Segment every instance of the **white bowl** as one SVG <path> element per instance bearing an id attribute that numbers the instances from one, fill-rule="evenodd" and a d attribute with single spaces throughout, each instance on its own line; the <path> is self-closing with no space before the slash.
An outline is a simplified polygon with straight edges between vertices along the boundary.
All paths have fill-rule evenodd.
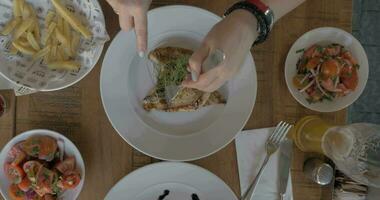
<path id="1" fill-rule="evenodd" d="M 85 167 L 83 159 L 78 149 L 69 139 L 62 135 L 56 132 L 49 130 L 39 129 L 27 131 L 18 135 L 10 140 L 3 148 L 0 153 L 0 191 L 2 195 L 5 199 L 10 199 L 8 192 L 8 188 L 11 184 L 4 173 L 3 167 L 5 163 L 8 153 L 13 146 L 18 143 L 25 140 L 30 137 L 36 135 L 40 135 L 49 136 L 57 140 L 59 139 L 64 141 L 64 151 L 66 155 L 74 156 L 76 161 L 76 168 L 79 169 L 81 176 L 81 180 L 79 184 L 75 189 L 66 191 L 59 196 L 61 200 L 72 200 L 77 198 L 83 186 L 85 177 Z"/>
<path id="2" fill-rule="evenodd" d="M 364 90 L 368 77 L 369 69 L 367 56 L 359 41 L 349 33 L 340 29 L 331 27 L 322 27 L 310 31 L 301 36 L 292 46 L 288 53 L 285 65 L 285 77 L 288 88 L 293 97 L 302 105 L 312 110 L 320 112 L 334 112 L 343 109 L 347 107 L 357 100 Z M 357 88 L 346 96 L 336 98 L 332 101 L 327 101 L 312 103 L 307 102 L 306 98 L 306 94 L 303 94 L 293 85 L 292 80 L 297 73 L 296 64 L 302 53 L 296 53 L 297 50 L 307 48 L 315 44 L 327 45 L 331 43 L 337 43 L 342 45 L 351 52 L 354 58 L 356 58 L 360 67 L 358 71 L 359 81 Z"/>
<path id="3" fill-rule="evenodd" d="M 10 36 L 0 36 L 0 63 L 2 64 L 0 67 L 0 79 L 5 79 L 12 88 L 21 88 L 21 91 L 35 90 L 44 92 L 60 90 L 66 88 L 75 84 L 84 78 L 95 66 L 100 57 L 103 50 L 104 44 L 109 38 L 109 37 L 105 29 L 105 19 L 100 5 L 98 0 L 90 0 L 86 1 L 66 1 L 64 5 L 72 5 L 78 16 L 80 12 L 84 14 L 83 18 L 87 19 L 90 29 L 93 34 L 91 41 L 82 41 L 80 44 L 80 50 L 76 59 L 81 63 L 81 68 L 78 72 L 59 70 L 53 72 L 39 62 L 33 62 L 30 56 L 13 56 L 8 53 L 7 46 L 11 38 Z M 27 0 L 34 8 L 40 10 L 37 14 L 41 25 L 41 28 L 48 10 L 52 10 L 53 6 L 49 0 Z M 7 23 L 10 19 L 12 11 L 12 1 L 0 1 L 4 6 L 0 7 L 0 23 L 3 24 Z M 90 44 L 94 46 L 89 46 Z"/>

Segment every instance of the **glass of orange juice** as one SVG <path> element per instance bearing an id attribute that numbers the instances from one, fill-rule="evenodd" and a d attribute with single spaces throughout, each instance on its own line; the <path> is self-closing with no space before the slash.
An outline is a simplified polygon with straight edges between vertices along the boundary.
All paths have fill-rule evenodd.
<path id="1" fill-rule="evenodd" d="M 292 136 L 295 143 L 300 150 L 304 152 L 314 152 L 323 154 L 324 153 L 322 149 L 322 140 L 324 135 L 328 129 L 332 126 L 325 121 L 316 116 L 307 116 L 298 121 L 291 131 Z"/>

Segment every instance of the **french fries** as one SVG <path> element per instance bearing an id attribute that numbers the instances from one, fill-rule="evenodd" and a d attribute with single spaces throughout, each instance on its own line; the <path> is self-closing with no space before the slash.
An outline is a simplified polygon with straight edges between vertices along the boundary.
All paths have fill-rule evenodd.
<path id="1" fill-rule="evenodd" d="M 40 47 L 37 41 L 34 36 L 31 32 L 28 32 L 27 35 L 27 39 L 29 43 L 35 50 L 39 51 L 40 49 Z"/>
<path id="2" fill-rule="evenodd" d="M 50 10 L 49 10 L 45 18 L 45 26 L 47 26 L 51 23 L 49 22 L 52 22 L 53 18 L 56 16 L 55 12 L 54 12 Z"/>
<path id="3" fill-rule="evenodd" d="M 51 1 L 56 11 L 49 10 L 45 17 L 44 24 L 45 28 L 41 31 L 36 12 L 32 6 L 24 0 L 13 0 L 13 17 L 4 27 L 0 32 L 1 35 L 10 36 L 12 42 L 9 48 L 9 54 L 16 55 L 19 53 L 29 56 L 35 61 L 39 59 L 43 59 L 43 62 L 51 69 L 74 70 L 80 70 L 80 63 L 74 60 L 81 40 L 81 35 L 86 39 L 92 38 L 92 34 L 89 29 L 85 26 L 68 10 L 63 5 L 59 0 L 51 0 Z"/>
<path id="4" fill-rule="evenodd" d="M 92 33 L 71 13 L 65 8 L 59 0 L 52 0 L 51 2 L 57 11 L 73 28 L 75 30 L 81 33 L 86 39 L 90 39 L 92 35 Z"/>
<path id="5" fill-rule="evenodd" d="M 35 54 L 33 56 L 33 60 L 36 60 L 45 56 L 50 52 L 51 48 L 51 46 L 49 45 L 39 51 Z"/>
<path id="6" fill-rule="evenodd" d="M 56 62 L 47 63 L 49 64 L 47 66 L 51 69 L 56 69 L 73 70 L 78 70 L 80 67 L 80 63 L 76 61 L 58 61 Z"/>
<path id="7" fill-rule="evenodd" d="M 16 40 L 32 26 L 34 22 L 34 19 L 27 19 L 25 20 L 19 25 L 15 31 L 14 35 L 13 33 L 13 38 L 11 39 Z"/>
<path id="8" fill-rule="evenodd" d="M 22 0 L 14 0 L 13 3 L 13 14 L 15 18 L 20 17 L 22 16 L 22 12 L 24 1 Z"/>
<path id="9" fill-rule="evenodd" d="M 18 51 L 11 43 L 10 47 L 10 51 L 9 51 L 11 55 L 15 55 L 19 52 Z"/>
<path id="10" fill-rule="evenodd" d="M 76 53 L 80 42 L 80 36 L 78 34 L 74 33 L 73 33 L 71 41 L 71 51 L 74 55 L 75 51 Z"/>
<path id="11" fill-rule="evenodd" d="M 19 51 L 24 54 L 29 55 L 33 55 L 37 52 L 32 48 L 27 46 L 24 46 L 17 41 L 13 41 L 15 42 L 12 42 L 12 45 Z"/>
<path id="12" fill-rule="evenodd" d="M 42 44 L 47 45 L 47 43 L 50 38 L 50 37 L 53 33 L 55 29 L 57 24 L 55 22 L 51 22 L 49 26 L 46 34 L 44 40 L 43 38 Z"/>
<path id="13" fill-rule="evenodd" d="M 6 24 L 2 31 L 0 33 L 2 35 L 7 35 L 12 32 L 15 28 L 21 21 L 21 17 L 16 17 L 14 18 Z"/>

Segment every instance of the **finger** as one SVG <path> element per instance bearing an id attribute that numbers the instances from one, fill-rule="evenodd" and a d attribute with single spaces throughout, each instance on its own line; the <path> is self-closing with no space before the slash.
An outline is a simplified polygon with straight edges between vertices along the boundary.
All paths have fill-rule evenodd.
<path id="1" fill-rule="evenodd" d="M 124 11 L 121 11 L 119 14 L 119 21 L 121 29 L 127 32 L 131 30 L 133 27 L 133 17 L 129 15 L 129 14 Z"/>
<path id="2" fill-rule="evenodd" d="M 137 39 L 137 48 L 139 51 L 139 55 L 142 57 L 147 48 L 147 18 L 146 13 L 142 13 L 135 16 L 134 15 L 135 31 Z"/>
<path id="3" fill-rule="evenodd" d="M 223 86 L 226 81 L 227 80 L 225 80 L 222 78 L 218 77 L 218 78 L 214 80 L 214 81 L 209 84 L 209 86 L 203 89 L 202 90 L 202 91 L 209 92 L 213 92 L 217 90 L 222 86 Z"/>
<path id="4" fill-rule="evenodd" d="M 193 88 L 204 91 L 212 82 L 218 78 L 218 70 L 220 69 L 215 68 L 211 70 L 210 70 L 207 72 L 200 75 L 198 81 L 186 80 L 181 84 L 185 87 Z"/>
<path id="5" fill-rule="evenodd" d="M 205 43 L 193 53 L 189 60 L 189 68 L 193 71 L 199 76 L 199 75 L 202 71 L 202 65 L 204 61 L 207 57 L 209 53 L 209 48 Z"/>

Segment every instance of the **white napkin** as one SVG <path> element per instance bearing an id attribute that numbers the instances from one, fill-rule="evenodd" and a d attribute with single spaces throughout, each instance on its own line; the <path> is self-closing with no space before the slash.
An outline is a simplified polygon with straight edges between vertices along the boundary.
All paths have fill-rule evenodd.
<path id="1" fill-rule="evenodd" d="M 5 79 L 0 75 L 0 90 L 11 89 L 12 88 L 7 80 Z"/>
<path id="2" fill-rule="evenodd" d="M 249 185 L 257 174 L 260 167 L 265 157 L 265 143 L 269 135 L 273 132 L 274 128 L 265 128 L 263 129 L 258 129 L 246 131 L 239 133 L 236 138 L 236 147 L 238 164 L 239 174 L 240 181 L 241 193 L 245 192 Z M 271 156 L 269 160 L 267 165 L 264 170 L 261 178 L 255 190 L 252 200 L 275 200 L 280 199 L 278 190 L 279 188 L 279 182 L 278 178 L 279 168 L 279 159 L 280 151 L 278 151 Z M 294 199 L 292 197 L 291 175 L 289 175 L 288 183 L 287 185 L 286 200 Z"/>

